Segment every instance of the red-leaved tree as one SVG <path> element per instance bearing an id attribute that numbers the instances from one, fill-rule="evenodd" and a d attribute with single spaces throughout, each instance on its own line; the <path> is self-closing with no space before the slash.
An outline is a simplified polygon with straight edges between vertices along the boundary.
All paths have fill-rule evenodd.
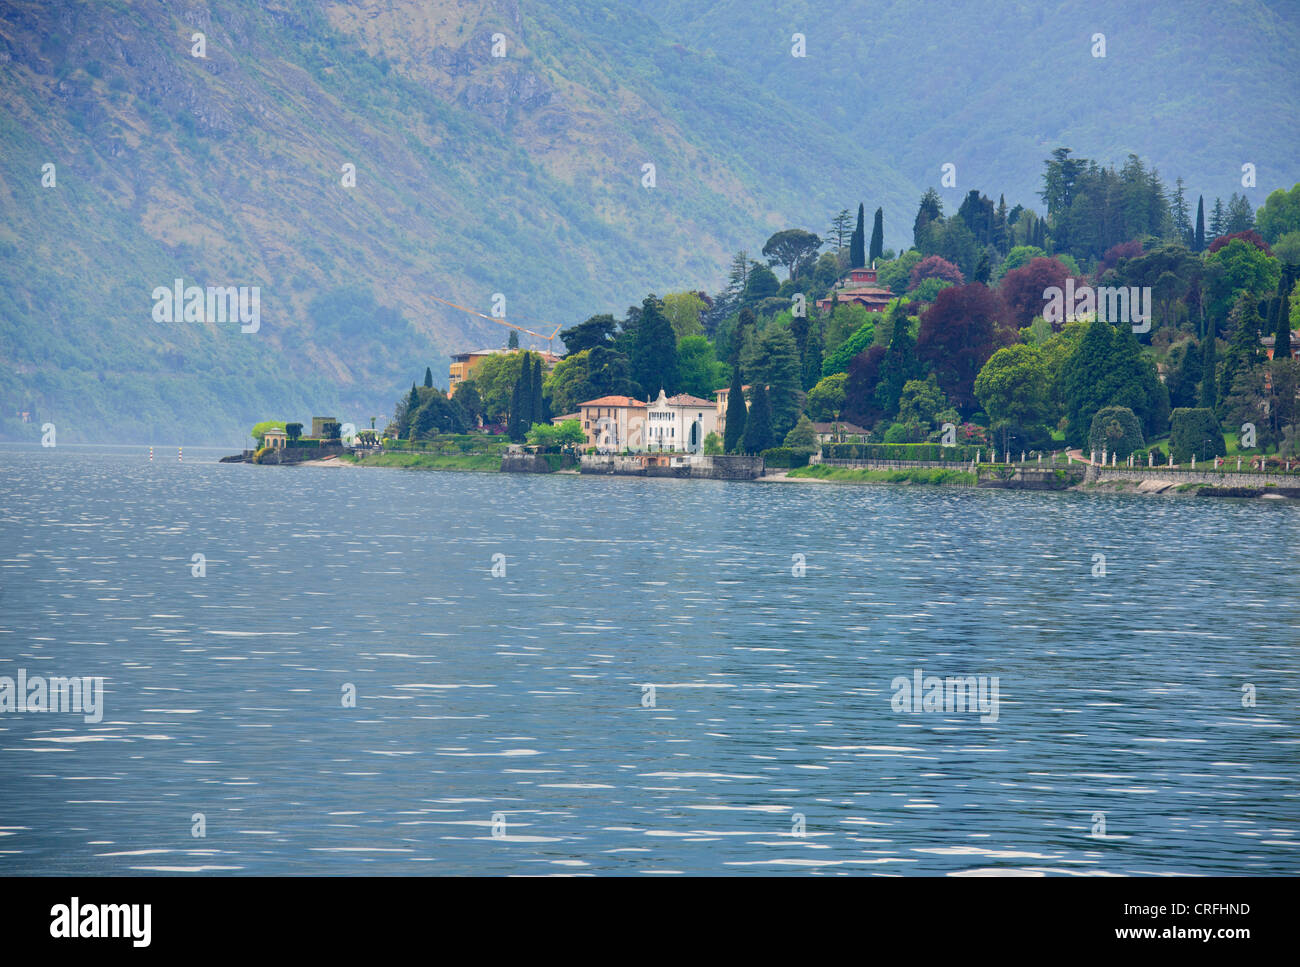
<path id="1" fill-rule="evenodd" d="M 1209 245 L 1208 252 L 1212 254 L 1236 239 L 1240 239 L 1253 245 L 1272 258 L 1274 253 L 1258 232 L 1252 229 L 1245 231 L 1219 236 Z"/>
<path id="2" fill-rule="evenodd" d="M 963 275 L 957 266 L 937 255 L 932 255 L 923 259 L 912 268 L 909 281 L 909 291 L 913 290 L 923 281 L 928 278 L 937 278 L 960 285 L 965 281 Z"/>
<path id="3" fill-rule="evenodd" d="M 932 366 L 937 379 L 947 398 L 965 414 L 977 409 L 973 389 L 975 378 L 984 364 L 995 351 L 1014 340 L 1015 332 L 1003 323 L 1008 311 L 998 294 L 979 282 L 963 286 L 953 286 L 940 291 L 934 303 L 921 316 L 917 345 L 917 356 Z"/>
<path id="4" fill-rule="evenodd" d="M 1115 267 L 1122 258 L 1137 258 L 1143 254 L 1142 243 L 1138 240 L 1132 240 L 1112 246 L 1104 253 L 1096 272 L 1096 278 L 1100 279 L 1108 270 Z"/>
<path id="5" fill-rule="evenodd" d="M 1034 317 L 1043 315 L 1047 304 L 1043 294 L 1046 289 L 1053 286 L 1064 289 L 1065 281 L 1070 274 L 1068 268 L 1057 259 L 1048 257 L 1036 257 L 1023 267 L 1007 272 L 1000 282 L 998 291 L 1008 311 L 1006 322 L 1020 328 L 1028 325 Z M 1083 280 L 1076 280 L 1076 285 L 1085 284 Z"/>

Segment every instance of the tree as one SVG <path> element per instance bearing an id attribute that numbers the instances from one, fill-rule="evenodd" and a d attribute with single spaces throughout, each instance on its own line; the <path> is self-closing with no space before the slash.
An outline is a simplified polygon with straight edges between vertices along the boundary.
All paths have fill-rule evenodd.
<path id="1" fill-rule="evenodd" d="M 497 353 L 483 359 L 474 369 L 473 377 L 482 402 L 485 420 L 490 423 L 504 422 L 510 409 L 515 386 L 521 375 L 524 353 Z"/>
<path id="2" fill-rule="evenodd" d="M 301 436 L 303 428 L 303 424 L 299 422 L 285 423 L 285 431 L 291 444 L 296 443 Z"/>
<path id="3" fill-rule="evenodd" d="M 1199 253 L 1204 251 L 1206 242 L 1204 203 L 1203 196 L 1198 196 L 1198 200 L 1194 241 L 1193 250 Z"/>
<path id="4" fill-rule="evenodd" d="M 818 450 L 818 441 L 815 429 L 806 415 L 801 415 L 798 421 L 785 436 L 783 445 L 794 450 L 800 454 L 812 454 Z"/>
<path id="5" fill-rule="evenodd" d="M 740 368 L 734 367 L 726 414 L 724 448 L 727 453 L 738 453 L 743 439 L 747 421 L 747 412 L 743 392 Z"/>
<path id="6" fill-rule="evenodd" d="M 1185 189 L 1182 177 L 1177 177 L 1176 186 L 1171 206 L 1171 212 L 1177 238 L 1184 245 L 1190 248 L 1194 245 L 1194 231 L 1191 224 L 1185 194 Z"/>
<path id="7" fill-rule="evenodd" d="M 519 343 L 518 332 L 512 328 L 508 337 L 507 348 L 511 350 L 517 350 L 519 347 Z"/>
<path id="8" fill-rule="evenodd" d="M 427 388 L 433 388 L 433 379 L 431 369 L 432 368 L 426 367 L 426 371 L 424 379 L 424 386 Z"/>
<path id="9" fill-rule="evenodd" d="M 853 359 L 875 343 L 878 313 L 863 313 L 867 319 L 845 339 L 836 346 L 833 352 L 824 357 L 822 367 L 822 377 L 846 372 Z"/>
<path id="10" fill-rule="evenodd" d="M 1211 214 L 1209 227 L 1211 237 L 1216 238 L 1224 233 L 1227 220 L 1226 212 L 1221 198 L 1216 197 L 1214 207 Z"/>
<path id="11" fill-rule="evenodd" d="M 663 300 L 663 312 L 668 319 L 679 342 L 686 337 L 699 335 L 703 332 L 700 318 L 706 305 L 697 292 L 677 292 L 666 295 Z"/>
<path id="12" fill-rule="evenodd" d="M 965 279 L 959 268 L 938 255 L 931 255 L 920 260 L 911 270 L 909 281 L 909 289 L 916 289 L 922 281 L 928 278 L 936 278 L 960 285 L 965 284 Z"/>
<path id="13" fill-rule="evenodd" d="M 802 407 L 801 370 L 793 335 L 788 328 L 778 325 L 771 325 L 754 339 L 741 358 L 741 367 L 751 382 L 762 386 L 770 408 L 771 432 L 775 438 L 781 438 L 793 426 Z"/>
<path id="14" fill-rule="evenodd" d="M 507 426 L 507 431 L 511 440 L 517 443 L 523 442 L 528 428 L 531 427 L 532 422 L 528 411 L 531 407 L 531 387 L 532 371 L 531 366 L 521 365 L 520 373 L 516 380 L 511 396 Z"/>
<path id="15" fill-rule="evenodd" d="M 953 286 L 940 291 L 934 302 L 922 315 L 916 350 L 919 358 L 931 366 L 945 395 L 963 412 L 969 412 L 975 403 L 974 382 L 979 371 L 993 353 L 1012 338 L 1012 333 L 1000 323 L 1007 310 L 998 296 L 979 282 L 963 286 Z"/>
<path id="16" fill-rule="evenodd" d="M 1237 374 L 1260 367 L 1267 358 L 1260 341 L 1262 325 L 1254 298 L 1248 293 L 1243 292 L 1232 310 L 1229 320 L 1231 335 L 1223 360 L 1221 374 L 1221 388 L 1225 397 L 1232 390 Z"/>
<path id="17" fill-rule="evenodd" d="M 887 320 L 891 333 L 885 353 L 881 360 L 876 391 L 876 403 L 887 418 L 892 418 L 898 413 L 901 394 L 905 384 L 921 375 L 921 367 L 916 355 L 916 343 L 909 330 L 909 318 L 902 302 L 895 302 Z"/>
<path id="18" fill-rule="evenodd" d="M 663 313 L 658 299 L 653 295 L 648 295 L 643 301 L 636 333 L 636 341 L 630 356 L 632 379 L 639 384 L 648 395 L 655 396 L 661 388 L 670 395 L 677 393 L 677 350 L 676 339 L 671 325 Z"/>
<path id="19" fill-rule="evenodd" d="M 850 268 L 857 268 L 864 267 L 866 250 L 865 245 L 864 207 L 861 202 L 858 210 L 856 226 L 850 240 Z"/>
<path id="20" fill-rule="evenodd" d="M 582 323 L 561 331 L 559 334 L 566 348 L 568 354 L 573 355 L 598 346 L 612 348 L 617 324 L 612 314 L 602 314 L 592 316 Z"/>
<path id="21" fill-rule="evenodd" d="M 883 208 L 878 207 L 874 215 L 872 232 L 868 257 L 870 265 L 874 265 L 883 253 Z"/>
<path id="22" fill-rule="evenodd" d="M 715 359 L 714 346 L 702 335 L 692 335 L 678 340 L 678 386 L 680 391 L 708 400 L 726 378 L 727 366 Z"/>
<path id="23" fill-rule="evenodd" d="M 1171 430 L 1169 447 L 1172 460 L 1179 464 L 1188 462 L 1194 457 L 1199 461 L 1226 455 L 1226 442 L 1213 410 L 1208 408 L 1180 408 L 1172 411 L 1170 422 Z"/>
<path id="24" fill-rule="evenodd" d="M 821 319 L 819 315 L 810 317 L 808 327 L 808 332 L 802 358 L 802 376 L 801 385 L 804 390 L 810 390 L 818 381 L 821 377 L 823 361 L 823 347 Z"/>
<path id="25" fill-rule="evenodd" d="M 998 291 L 1009 311 L 1008 322 L 1018 327 L 1026 326 L 1036 316 L 1043 316 L 1047 310 L 1048 303 L 1044 295 L 1046 290 L 1053 287 L 1064 291 L 1065 281 L 1070 273 L 1065 264 L 1056 258 L 1039 257 L 1031 260 L 1027 265 L 1005 273 L 1000 282 Z M 1055 329 L 1060 329 L 1074 308 L 1066 306 L 1067 314 L 1061 318 L 1046 317 Z"/>
<path id="26" fill-rule="evenodd" d="M 473 379 L 466 379 L 457 384 L 453 398 L 461 407 L 465 414 L 468 426 L 478 426 L 483 416 L 483 405 L 476 385 Z"/>
<path id="27" fill-rule="evenodd" d="M 1169 391 L 1171 407 L 1194 407 L 1198 404 L 1197 386 L 1202 377 L 1202 350 L 1194 339 L 1188 339 L 1174 345 L 1170 350 L 1166 364 L 1166 385 Z"/>
<path id="28" fill-rule="evenodd" d="M 926 190 L 920 201 L 913 229 L 914 245 L 918 250 L 922 248 L 928 235 L 929 226 L 933 222 L 941 221 L 943 217 L 941 200 L 936 190 L 932 187 Z"/>
<path id="29" fill-rule="evenodd" d="M 629 357 L 612 349 L 598 346 L 575 354 L 571 354 L 559 361 L 545 379 L 544 388 L 549 395 L 551 411 L 560 415 L 576 411 L 582 402 L 610 395 L 616 395 L 640 398 L 645 395 L 640 385 L 632 381 Z"/>
<path id="30" fill-rule="evenodd" d="M 1119 328 L 1094 317 L 1063 367 L 1061 377 L 1067 417 L 1066 440 L 1072 446 L 1084 446 L 1095 412 L 1107 406 L 1126 406 L 1134 411 L 1148 436 L 1157 436 L 1166 424 L 1169 412 L 1168 392 L 1165 384 L 1160 382 L 1153 363 L 1145 354 L 1129 326 Z"/>
<path id="31" fill-rule="evenodd" d="M 1208 308 L 1211 320 L 1217 326 L 1222 325 L 1231 309 L 1242 293 L 1249 293 L 1254 300 L 1258 301 L 1270 295 L 1279 284 L 1281 269 L 1280 262 L 1245 238 L 1235 238 L 1220 247 L 1216 243 L 1204 258 L 1209 300 Z"/>
<path id="32" fill-rule="evenodd" d="M 703 454 L 711 456 L 718 455 L 725 453 L 722 442 L 717 433 L 711 431 L 705 438 L 703 442 Z"/>
<path id="33" fill-rule="evenodd" d="M 530 409 L 530 418 L 532 422 L 547 422 L 549 418 L 546 407 L 543 389 L 543 373 L 542 362 L 540 354 L 531 354 L 533 359 L 531 385 L 532 395 Z"/>
<path id="34" fill-rule="evenodd" d="M 1295 267 L 1289 265 L 1282 271 L 1278 290 L 1275 327 L 1274 360 L 1289 360 L 1292 353 L 1289 297 L 1294 288 L 1298 273 Z"/>
<path id="35" fill-rule="evenodd" d="M 769 265 L 783 265 L 787 270 L 789 278 L 793 279 L 805 269 L 811 266 L 822 243 L 821 239 L 816 235 L 801 229 L 787 229 L 773 234 L 763 246 L 762 253 L 769 261 Z"/>
<path id="36" fill-rule="evenodd" d="M 876 345 L 870 347 L 853 358 L 850 363 L 845 384 L 845 399 L 842 415 L 846 419 L 868 428 L 873 427 L 881 420 L 883 415 L 876 401 L 875 392 L 878 381 L 880 362 L 886 351 L 885 347 Z"/>
<path id="37" fill-rule="evenodd" d="M 906 425 L 918 425 L 929 431 L 933 426 L 939 413 L 947 407 L 947 402 L 932 372 L 924 379 L 912 379 L 904 385 L 899 401 L 898 421 Z"/>
<path id="38" fill-rule="evenodd" d="M 851 234 L 852 229 L 850 228 L 852 217 L 848 209 L 843 209 L 833 217 L 830 228 L 827 234 L 827 241 L 833 241 L 835 247 L 834 254 L 838 255 L 843 248 L 846 240 Z"/>
<path id="39" fill-rule="evenodd" d="M 535 423 L 528 431 L 526 437 L 528 444 L 548 449 L 582 446 L 586 438 L 579 419 L 565 420 L 557 425 L 546 423 Z"/>
<path id="40" fill-rule="evenodd" d="M 731 334 L 728 361 L 731 366 L 738 366 L 741 354 L 747 343 L 753 336 L 756 329 L 756 321 L 753 311 L 748 307 L 744 307 L 739 312 L 735 327 Z"/>
<path id="41" fill-rule="evenodd" d="M 742 296 L 744 302 L 751 303 L 777 295 L 780 288 L 780 284 L 775 275 L 768 267 L 755 263 L 750 269 L 745 287 Z"/>
<path id="42" fill-rule="evenodd" d="M 1010 435 L 1013 431 L 1020 435 L 1042 435 L 1042 428 L 1050 417 L 1047 368 L 1041 350 L 1022 344 L 1017 344 L 997 350 L 982 367 L 974 382 L 974 394 L 990 420 L 990 428 L 1001 435 L 1001 444 L 1004 451 L 1008 448 Z"/>
<path id="43" fill-rule="evenodd" d="M 766 387 L 760 382 L 753 389 L 753 397 L 742 440 L 742 449 L 749 454 L 757 454 L 775 445 L 775 436 L 773 431 L 772 412 Z"/>
<path id="44" fill-rule="evenodd" d="M 1133 452 L 1145 446 L 1145 441 L 1138 419 L 1131 409 L 1121 406 L 1102 407 L 1094 416 L 1089 430 L 1088 447 L 1090 452 L 1114 454 L 1120 459 L 1126 459 Z"/>
<path id="45" fill-rule="evenodd" d="M 820 379 L 808 392 L 806 400 L 806 412 L 816 422 L 829 422 L 843 409 L 845 400 L 845 383 L 847 379 L 847 372 L 841 372 Z"/>
<path id="46" fill-rule="evenodd" d="M 1263 206 L 1258 212 L 1256 218 L 1256 226 L 1266 241 L 1275 244 L 1283 235 L 1300 230 L 1300 183 L 1296 183 L 1290 190 L 1276 189 L 1268 195 Z"/>
<path id="47" fill-rule="evenodd" d="M 1254 227 L 1254 211 L 1247 198 L 1234 192 L 1230 199 L 1226 212 L 1226 222 L 1224 227 L 1225 233 L 1237 233 L 1249 230 Z"/>
<path id="48" fill-rule="evenodd" d="M 411 413 L 409 439 L 428 439 L 443 433 L 462 433 L 466 430 L 462 407 L 454 401 L 450 400 L 438 388 L 423 388 L 418 391 L 418 407 Z"/>
<path id="49" fill-rule="evenodd" d="M 1204 339 L 1201 371 L 1202 377 L 1199 398 L 1200 408 L 1213 409 L 1217 404 L 1217 387 L 1216 378 L 1217 364 L 1216 353 L 1217 349 L 1215 336 L 1212 332 Z"/>

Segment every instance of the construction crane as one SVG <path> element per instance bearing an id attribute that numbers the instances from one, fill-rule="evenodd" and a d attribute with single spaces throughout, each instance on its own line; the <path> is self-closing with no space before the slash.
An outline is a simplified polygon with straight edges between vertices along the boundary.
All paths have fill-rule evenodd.
<path id="1" fill-rule="evenodd" d="M 563 327 L 556 324 L 549 335 L 509 322 L 504 319 L 484 314 L 476 310 L 468 308 L 433 295 L 429 295 L 428 298 L 471 315 L 535 336 L 550 343 Z M 549 322 L 543 324 L 547 326 L 553 325 Z"/>

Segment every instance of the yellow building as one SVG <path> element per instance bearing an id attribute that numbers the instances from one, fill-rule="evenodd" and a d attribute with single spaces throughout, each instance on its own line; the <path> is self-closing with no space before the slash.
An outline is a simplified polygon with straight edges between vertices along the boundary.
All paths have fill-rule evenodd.
<path id="1" fill-rule="evenodd" d="M 448 396 L 454 395 L 457 385 L 464 380 L 472 377 L 474 369 L 485 359 L 491 356 L 514 352 L 520 352 L 526 350 L 494 349 L 481 349 L 451 356 Z M 536 352 L 541 358 L 545 369 L 549 370 L 562 358 L 552 353 L 543 351 Z"/>

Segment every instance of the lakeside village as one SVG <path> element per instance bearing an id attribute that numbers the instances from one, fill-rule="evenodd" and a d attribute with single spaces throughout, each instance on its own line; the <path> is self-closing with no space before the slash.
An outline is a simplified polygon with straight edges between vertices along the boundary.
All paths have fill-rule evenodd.
<path id="1" fill-rule="evenodd" d="M 1045 162 L 1042 215 L 971 190 L 952 215 L 932 188 L 923 195 L 912 223 L 912 246 L 899 253 L 883 248 L 883 210 L 877 207 L 868 237 L 864 206 L 839 212 L 822 235 L 792 227 L 768 237 L 759 260 L 740 250 L 721 292 L 685 291 L 649 296 L 622 316 L 596 315 L 558 333 L 564 350 L 523 348 L 513 328 L 507 345 L 452 356 L 446 392 L 435 386 L 431 369 L 399 399 L 392 419 L 380 430 L 314 417 L 310 437 L 300 424 L 269 421 L 253 428 L 257 447 L 232 460 L 287 464 L 325 457 L 366 465 L 488 470 L 898 482 L 1048 488 L 1108 486 L 1152 492 L 1300 496 L 1300 186 L 1273 191 L 1257 211 L 1243 195 L 1193 209 L 1180 178 L 1172 190 L 1134 155 L 1118 170 L 1073 156 L 1062 147 Z"/>

